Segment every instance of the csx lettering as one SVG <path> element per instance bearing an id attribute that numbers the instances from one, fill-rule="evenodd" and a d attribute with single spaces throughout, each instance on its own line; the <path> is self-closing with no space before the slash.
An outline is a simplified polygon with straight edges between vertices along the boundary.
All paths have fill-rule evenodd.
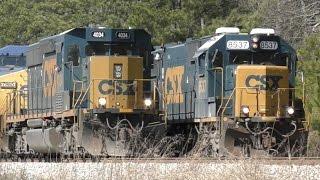
<path id="1" fill-rule="evenodd" d="M 176 103 L 180 103 L 184 102 L 184 96 L 182 93 L 182 86 L 181 88 L 182 79 L 184 72 L 184 67 L 182 66 L 177 66 L 179 67 L 168 68 L 166 71 L 165 85 L 166 97 L 167 104 Z"/>
<path id="2" fill-rule="evenodd" d="M 279 80 L 283 78 L 282 76 L 268 75 L 250 75 L 248 76 L 247 76 L 245 84 L 247 87 L 251 87 L 258 88 L 262 90 L 275 90 L 279 88 Z"/>
<path id="3" fill-rule="evenodd" d="M 199 93 L 205 93 L 206 91 L 206 80 L 204 79 L 200 79 L 199 82 Z"/>
<path id="4" fill-rule="evenodd" d="M 49 97 L 55 94 L 56 93 L 57 83 L 57 78 L 56 80 L 57 74 L 56 76 L 55 70 L 54 70 L 57 64 L 55 59 L 48 59 L 50 60 L 45 60 L 43 63 L 44 82 L 45 85 L 44 90 L 44 96 Z"/>
<path id="5" fill-rule="evenodd" d="M 115 86 L 115 82 L 111 80 L 103 80 L 99 82 L 98 88 L 99 92 L 104 95 L 114 95 L 115 90 L 116 91 L 116 95 L 135 95 L 135 85 L 133 80 L 117 81 Z"/>

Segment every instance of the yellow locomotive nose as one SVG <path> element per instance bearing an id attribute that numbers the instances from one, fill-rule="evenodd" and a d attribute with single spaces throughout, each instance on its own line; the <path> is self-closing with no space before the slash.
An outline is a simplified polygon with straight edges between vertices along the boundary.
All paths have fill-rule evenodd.
<path id="1" fill-rule="evenodd" d="M 118 108 L 122 111 L 131 111 L 134 109 L 143 109 L 143 98 L 142 82 L 137 81 L 136 79 L 143 79 L 143 71 L 142 66 L 143 60 L 141 57 L 121 56 L 90 56 L 90 80 L 91 84 L 90 93 L 90 108 L 92 109 L 100 107 L 107 108 Z M 130 69 L 129 67 L 135 67 Z"/>
<path id="2" fill-rule="evenodd" d="M 286 110 L 289 106 L 289 83 L 288 76 L 289 74 L 287 66 L 277 66 L 255 65 L 239 65 L 236 70 L 236 83 L 235 96 L 236 94 L 235 103 L 235 117 L 276 117 L 278 118 L 286 116 Z"/>

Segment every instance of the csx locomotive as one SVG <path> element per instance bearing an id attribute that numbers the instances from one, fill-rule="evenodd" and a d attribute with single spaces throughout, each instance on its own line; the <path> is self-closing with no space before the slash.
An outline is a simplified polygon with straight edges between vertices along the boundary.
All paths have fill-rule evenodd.
<path id="1" fill-rule="evenodd" d="M 229 28 L 223 27 L 217 29 L 214 36 L 206 37 L 195 40 L 187 39 L 185 43 L 169 44 L 159 47 L 153 52 L 155 59 L 152 75 L 157 79 L 157 84 L 161 90 L 160 99 L 164 99 L 159 106 L 165 113 L 165 118 L 171 131 L 188 135 L 193 131 L 185 131 L 194 128 L 196 133 L 206 135 L 207 145 L 211 143 L 211 154 L 226 154 L 230 153 L 250 155 L 254 152 L 267 152 L 276 155 L 300 155 L 304 153 L 308 127 L 304 115 L 302 100 L 295 97 L 295 84 L 297 56 L 293 48 L 282 39 L 276 35 L 273 29 L 255 28 L 248 34 L 240 32 L 238 28 Z"/>
<path id="2" fill-rule="evenodd" d="M 130 144 L 130 137 L 144 129 L 161 123 L 156 106 L 155 95 L 153 90 L 154 86 L 150 78 L 152 58 L 151 52 L 153 48 L 151 44 L 151 36 L 142 29 L 112 29 L 101 27 L 88 27 L 71 29 L 60 34 L 43 39 L 34 44 L 30 45 L 26 54 L 27 66 L 27 92 L 14 91 L 15 97 L 21 97 L 23 92 L 26 98 L 27 106 L 24 111 L 16 111 L 22 107 L 11 108 L 2 114 L 1 123 L 1 149 L 2 155 L 6 156 L 14 154 L 19 157 L 34 156 L 45 156 L 49 154 L 73 156 L 78 155 L 84 157 L 88 155 L 99 156 L 125 156 L 129 153 L 128 149 L 133 148 Z M 12 100 L 6 105 L 11 107 L 11 102 L 15 102 L 17 98 Z"/>

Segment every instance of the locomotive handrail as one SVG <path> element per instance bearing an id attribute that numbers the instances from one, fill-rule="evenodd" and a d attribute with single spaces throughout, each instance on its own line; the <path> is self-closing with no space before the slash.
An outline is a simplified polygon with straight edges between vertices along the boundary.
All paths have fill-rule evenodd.
<path id="1" fill-rule="evenodd" d="M 224 69 L 221 67 L 218 67 L 214 68 L 208 69 L 208 71 L 213 70 L 220 70 L 222 75 L 221 76 L 221 80 L 222 78 L 221 83 L 221 96 L 222 102 L 219 107 L 218 109 L 221 109 L 222 105 L 223 107 L 224 95 Z M 218 111 L 217 115 L 219 113 Z"/>
<path id="2" fill-rule="evenodd" d="M 116 91 L 117 82 L 125 81 L 130 80 L 131 80 L 136 83 L 136 82 L 140 81 L 145 82 L 152 82 L 156 80 L 152 79 L 111 79 L 99 78 L 95 78 L 91 80 L 88 86 L 85 91 L 85 93 L 81 96 L 79 96 L 74 106 L 75 107 L 80 104 L 82 104 L 90 89 L 92 85 L 93 83 L 94 85 L 94 81 L 108 80 L 113 81 L 114 87 L 114 91 Z M 154 104 L 155 100 L 155 92 L 153 92 L 153 99 L 152 103 Z M 114 93 L 114 96 L 116 102 L 116 100 L 118 95 L 116 94 L 118 93 Z M 136 107 L 136 103 L 134 106 Z M 137 96 L 137 95 L 138 94 L 134 95 Z M 94 102 L 89 102 L 92 103 Z M 80 98 L 80 102 L 79 100 Z M 137 100 L 137 97 L 136 98 Z"/>
<path id="3" fill-rule="evenodd" d="M 2 112 L 5 119 L 8 119 L 9 116 L 22 115 L 21 113 L 22 107 L 26 108 L 27 94 L 28 93 L 24 93 L 24 90 L 15 90 L 12 92 L 6 93 L 6 98 L 5 96 L 6 102 L 5 101 L 6 107 L 6 109 Z M 22 94 L 24 97 L 23 97 L 24 99 L 23 104 L 21 104 L 21 98 Z M 18 104 L 12 104 L 12 102 L 16 102 Z M 17 102 L 17 100 L 18 96 L 19 98 Z M 9 114 L 8 112 L 10 112 L 10 115 Z M 25 115 L 24 113 L 23 115 Z M 12 95 L 14 96 L 11 96 Z"/>
<path id="4" fill-rule="evenodd" d="M 72 101 L 73 99 L 73 106 L 71 107 L 76 107 L 76 106 L 82 95 L 83 91 L 83 81 L 74 81 L 73 86 L 73 96 Z M 75 88 L 76 84 L 77 83 L 81 83 L 81 91 L 79 97 L 78 96 L 76 103 L 75 100 L 75 94 L 76 96 L 75 92 L 76 86 Z"/>
<path id="5" fill-rule="evenodd" d="M 88 92 L 90 88 L 92 83 L 93 83 L 93 79 L 92 82 L 91 80 L 86 90 L 84 95 L 82 97 L 79 103 L 79 104 L 83 104 L 82 103 Z M 75 109 L 77 104 L 78 100 L 74 106 Z"/>
<path id="6" fill-rule="evenodd" d="M 217 112 L 218 116 L 219 114 L 221 109 L 223 109 L 221 113 L 222 118 L 223 116 L 223 115 L 225 111 L 225 110 L 233 96 L 234 96 L 234 92 L 238 89 L 254 89 L 258 90 L 255 92 L 258 93 L 261 91 L 259 87 L 238 87 L 234 88 L 226 103 L 224 107 L 220 106 Z M 289 88 L 276 88 L 278 89 L 275 92 L 275 94 L 279 95 L 276 97 L 278 98 L 277 103 L 277 116 L 279 116 L 280 110 L 280 92 L 284 90 L 295 90 L 298 88 L 291 88 L 287 87 Z M 294 92 L 295 91 L 291 92 L 293 94 L 292 97 L 291 106 L 294 106 L 294 99 L 293 101 L 294 97 Z M 257 103 L 257 109 L 259 105 Z"/>
<path id="7" fill-rule="evenodd" d="M 10 100 L 12 101 L 16 101 L 18 104 L 18 106 L 14 107 L 17 112 L 13 112 L 13 116 L 18 117 L 24 117 L 28 116 L 29 118 L 30 112 L 28 111 L 36 111 L 36 113 L 32 112 L 31 114 L 38 114 L 38 111 L 51 110 L 51 114 L 52 114 L 53 108 L 53 88 L 54 84 L 52 82 L 51 84 L 44 86 L 32 88 L 28 88 L 28 90 L 27 91 L 23 90 L 17 90 L 13 92 L 7 93 L 7 98 L 6 96 L 7 100 L 9 95 L 10 97 L 12 93 L 16 95 Z M 36 91 L 37 96 L 36 97 L 36 109 L 32 108 L 31 110 L 29 105 L 27 112 L 25 113 L 18 113 L 18 110 L 22 111 L 22 106 L 26 109 L 26 105 L 30 103 L 33 104 L 34 100 L 33 96 L 35 92 L 32 91 Z M 40 110 L 39 105 L 39 100 L 43 103 L 45 93 L 43 92 L 46 91 L 48 92 L 48 96 L 45 96 L 49 98 L 50 98 L 50 102 L 51 106 L 46 108 L 42 107 Z M 21 96 L 23 96 L 23 104 L 21 104 Z M 7 107 L 6 114 L 8 114 L 7 112 L 9 111 L 9 107 Z M 11 106 L 11 102 L 9 105 L 7 102 L 7 106 Z M 49 111 L 44 112 L 47 114 L 48 112 Z M 8 118 L 8 115 L 6 115 L 6 118 Z M 49 101 L 49 99 L 46 100 Z"/>
<path id="8" fill-rule="evenodd" d="M 223 108 L 221 115 L 222 118 L 224 113 L 224 112 L 230 101 L 233 96 L 236 89 L 237 88 L 234 88 L 225 105 Z M 223 102 L 222 102 L 217 112 L 217 115 L 219 115 L 220 111 L 222 108 Z"/>

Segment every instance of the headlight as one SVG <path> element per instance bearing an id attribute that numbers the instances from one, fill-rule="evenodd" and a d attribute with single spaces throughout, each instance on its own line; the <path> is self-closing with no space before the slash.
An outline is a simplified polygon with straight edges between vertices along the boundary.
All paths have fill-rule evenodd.
<path id="1" fill-rule="evenodd" d="M 254 37 L 253 36 L 252 41 L 256 43 L 257 41 L 258 43 L 259 39 L 258 37 Z"/>
<path id="2" fill-rule="evenodd" d="M 258 44 L 256 43 L 252 43 L 252 47 L 255 49 L 258 48 Z"/>
<path id="3" fill-rule="evenodd" d="M 293 115 L 295 111 L 293 107 L 289 107 L 287 108 L 287 112 L 289 115 Z"/>
<path id="4" fill-rule="evenodd" d="M 156 53 L 154 59 L 155 60 L 160 60 L 160 53 Z"/>
<path id="5" fill-rule="evenodd" d="M 105 106 L 107 101 L 105 100 L 107 99 L 102 97 L 98 99 L 98 102 L 100 106 Z"/>
<path id="6" fill-rule="evenodd" d="M 242 106 L 242 108 L 241 109 L 244 114 L 248 114 L 250 111 L 249 107 L 247 106 Z"/>
<path id="7" fill-rule="evenodd" d="M 150 107 L 152 103 L 151 99 L 147 98 L 149 99 L 145 99 L 144 102 L 145 106 Z"/>

